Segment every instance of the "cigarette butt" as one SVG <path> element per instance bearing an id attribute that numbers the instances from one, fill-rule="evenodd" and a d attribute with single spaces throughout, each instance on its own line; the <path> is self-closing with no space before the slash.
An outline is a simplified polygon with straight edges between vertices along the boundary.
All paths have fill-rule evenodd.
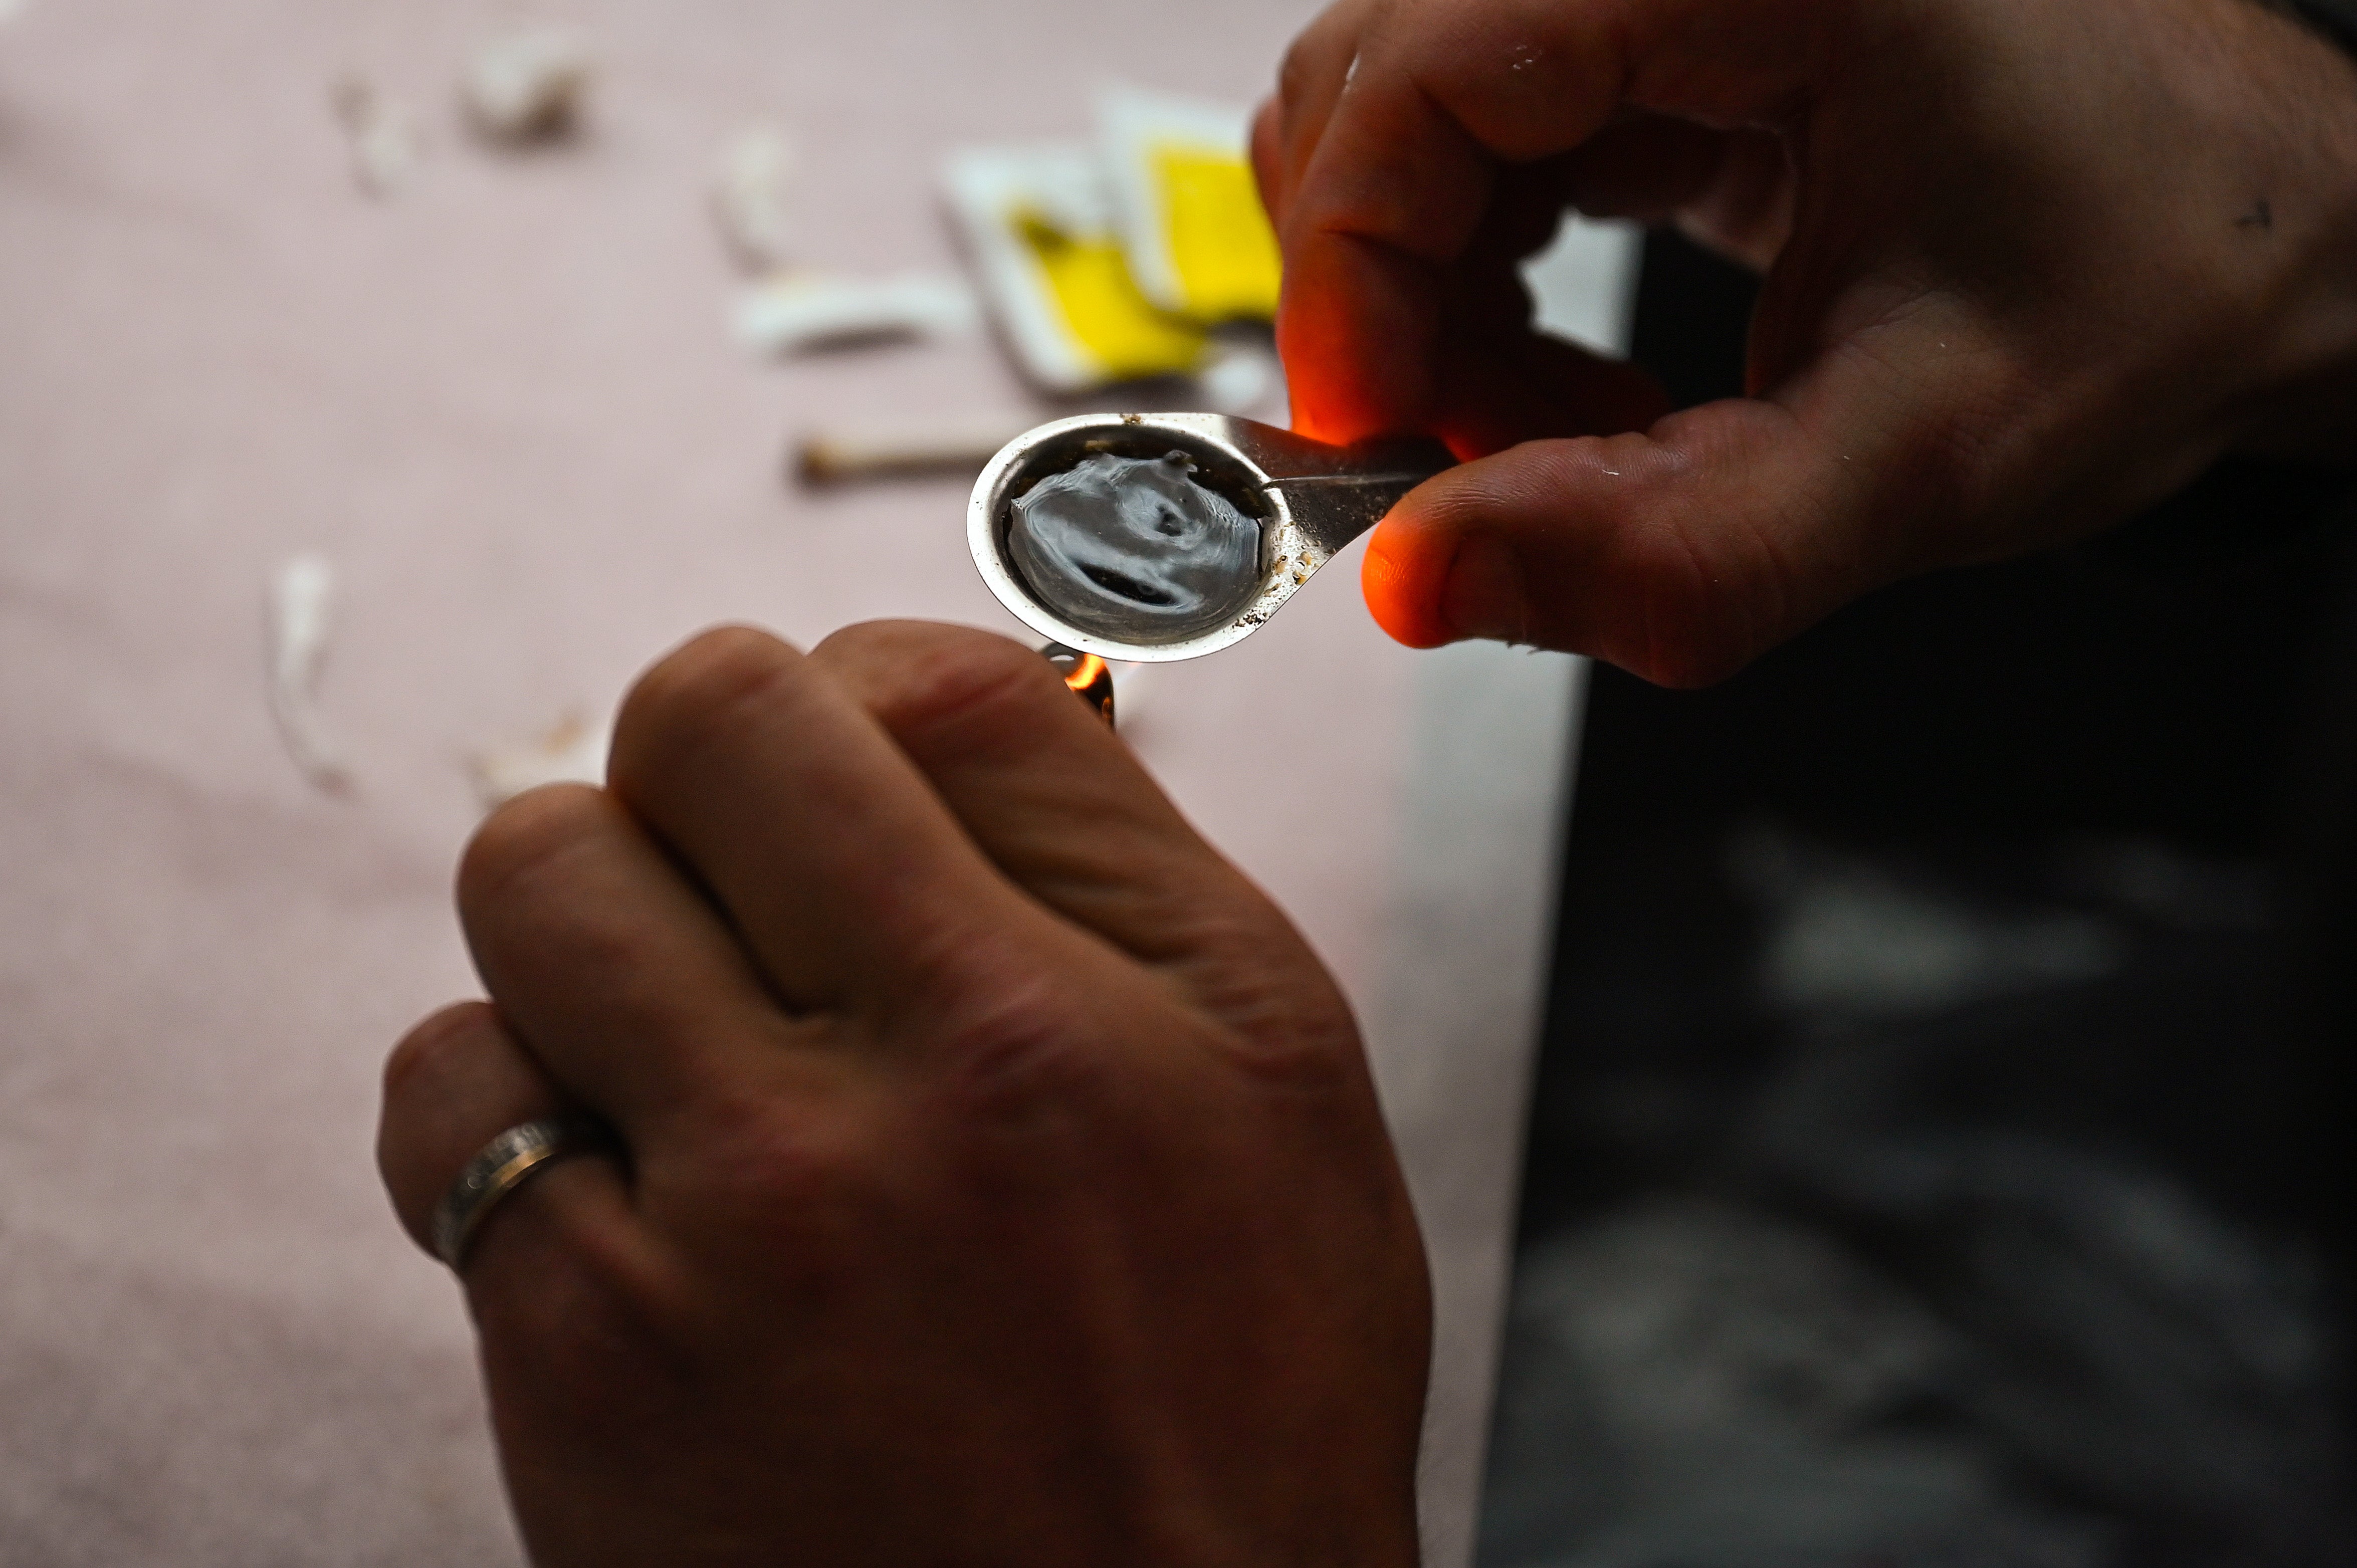
<path id="1" fill-rule="evenodd" d="M 1005 446 L 1028 428 L 1028 424 L 1004 420 L 975 421 L 859 431 L 814 432 L 801 438 L 793 446 L 792 467 L 802 483 L 812 486 L 826 486 L 869 479 L 976 473 Z"/>
<path id="2" fill-rule="evenodd" d="M 522 141 L 558 135 L 571 128 L 594 70 L 587 47 L 571 33 L 558 28 L 536 28 L 496 38 L 479 48 L 467 63 L 460 81 L 461 98 L 479 128 L 500 140 Z"/>

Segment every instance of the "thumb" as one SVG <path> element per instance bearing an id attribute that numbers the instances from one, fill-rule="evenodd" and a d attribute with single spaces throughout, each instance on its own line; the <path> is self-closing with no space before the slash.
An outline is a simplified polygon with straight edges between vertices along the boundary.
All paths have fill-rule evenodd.
<path id="1" fill-rule="evenodd" d="M 1921 312 L 1869 346 L 1844 345 L 1769 397 L 1724 401 L 1666 416 L 1641 433 L 1531 441 L 1445 472 L 1406 496 L 1372 536 L 1361 571 L 1368 607 L 1389 635 L 1413 648 L 1488 638 L 1596 655 L 1663 685 L 1697 686 L 1720 679 L 1857 596 L 1916 569 L 1983 553 L 2007 502 L 1987 428 L 2021 403 L 2006 354 L 1940 352 L 1963 344 L 1961 327 L 1929 321 Z"/>

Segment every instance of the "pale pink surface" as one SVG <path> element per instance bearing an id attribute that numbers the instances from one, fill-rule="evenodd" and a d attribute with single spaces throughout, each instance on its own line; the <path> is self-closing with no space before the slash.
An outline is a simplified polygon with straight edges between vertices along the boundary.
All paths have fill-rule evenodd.
<path id="1" fill-rule="evenodd" d="M 701 205 L 716 149 L 747 121 L 777 120 L 809 153 L 798 196 L 810 262 L 857 270 L 949 263 L 931 192 L 941 155 L 960 142 L 1085 134 L 1091 86 L 1111 75 L 1241 101 L 1261 93 L 1307 3 L 754 4 L 747 0 L 586 0 L 554 13 L 442 0 L 337 5 L 286 0 L 41 0 L 0 35 L 0 1560 L 11 1563 L 450 1563 L 512 1559 L 457 1294 L 393 1228 L 370 1160 L 379 1062 L 409 1022 L 475 986 L 448 908 L 448 871 L 478 813 L 462 758 L 612 700 L 650 657 L 705 623 L 745 618 L 805 642 L 873 615 L 938 617 L 1011 630 L 966 560 L 959 482 L 805 496 L 779 482 L 783 437 L 807 424 L 1032 407 L 985 343 L 749 363 L 720 328 L 729 269 Z M 1447 1449 L 1432 1507 L 1442 1557 L 1463 1552 L 1523 1090 L 1523 999 L 1465 1096 L 1380 1021 L 1399 948 L 1416 664 L 1366 619 L 1350 560 L 1234 652 L 1158 673 L 1135 743 L 1197 822 L 1288 906 L 1365 1007 L 1443 1265 Z M 579 22 L 604 60 L 585 135 L 559 149 L 498 155 L 473 144 L 450 110 L 455 65 L 470 41 L 526 14 Z M 267 570 L 296 550 L 318 550 L 339 569 L 340 608 L 321 704 L 360 780 L 350 800 L 314 792 L 286 760 L 264 706 L 261 593 Z M 388 202 L 360 195 L 326 94 L 348 69 L 418 109 L 430 138 L 414 183 Z M 1477 943 L 1533 950 L 1544 906 L 1520 886 Z M 1543 822 L 1553 757 L 1520 788 Z M 1544 841 L 1504 847 L 1543 871 Z"/>

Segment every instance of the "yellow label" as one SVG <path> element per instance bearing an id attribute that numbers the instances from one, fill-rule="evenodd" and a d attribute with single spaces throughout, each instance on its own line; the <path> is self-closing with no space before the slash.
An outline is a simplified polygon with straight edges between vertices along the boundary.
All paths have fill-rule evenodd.
<path id="1" fill-rule="evenodd" d="M 1118 245 L 1109 238 L 1077 240 L 1030 211 L 1017 214 L 1014 226 L 1039 266 L 1068 330 L 1107 378 L 1123 379 L 1183 371 L 1197 367 L 1206 346 L 1203 333 L 1157 312 L 1135 285 Z"/>
<path id="2" fill-rule="evenodd" d="M 1279 251 L 1247 162 L 1233 155 L 1189 145 L 1164 143 L 1156 146 L 1150 160 L 1162 198 L 1165 233 L 1187 313 L 1204 321 L 1275 316 L 1281 277 Z"/>

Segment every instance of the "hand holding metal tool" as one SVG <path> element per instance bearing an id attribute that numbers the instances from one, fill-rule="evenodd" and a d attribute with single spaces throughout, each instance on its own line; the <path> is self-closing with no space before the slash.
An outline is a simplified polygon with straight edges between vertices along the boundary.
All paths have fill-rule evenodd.
<path id="1" fill-rule="evenodd" d="M 969 505 L 969 543 L 985 581 L 1010 612 L 1036 631 L 1078 651 L 1131 662 L 1171 661 L 1213 652 L 1250 635 L 1339 552 L 1382 519 L 1403 495 L 1454 461 L 1438 443 L 1415 439 L 1338 448 L 1249 419 L 1202 413 L 1084 415 L 1041 424 L 1007 445 L 985 467 Z"/>

